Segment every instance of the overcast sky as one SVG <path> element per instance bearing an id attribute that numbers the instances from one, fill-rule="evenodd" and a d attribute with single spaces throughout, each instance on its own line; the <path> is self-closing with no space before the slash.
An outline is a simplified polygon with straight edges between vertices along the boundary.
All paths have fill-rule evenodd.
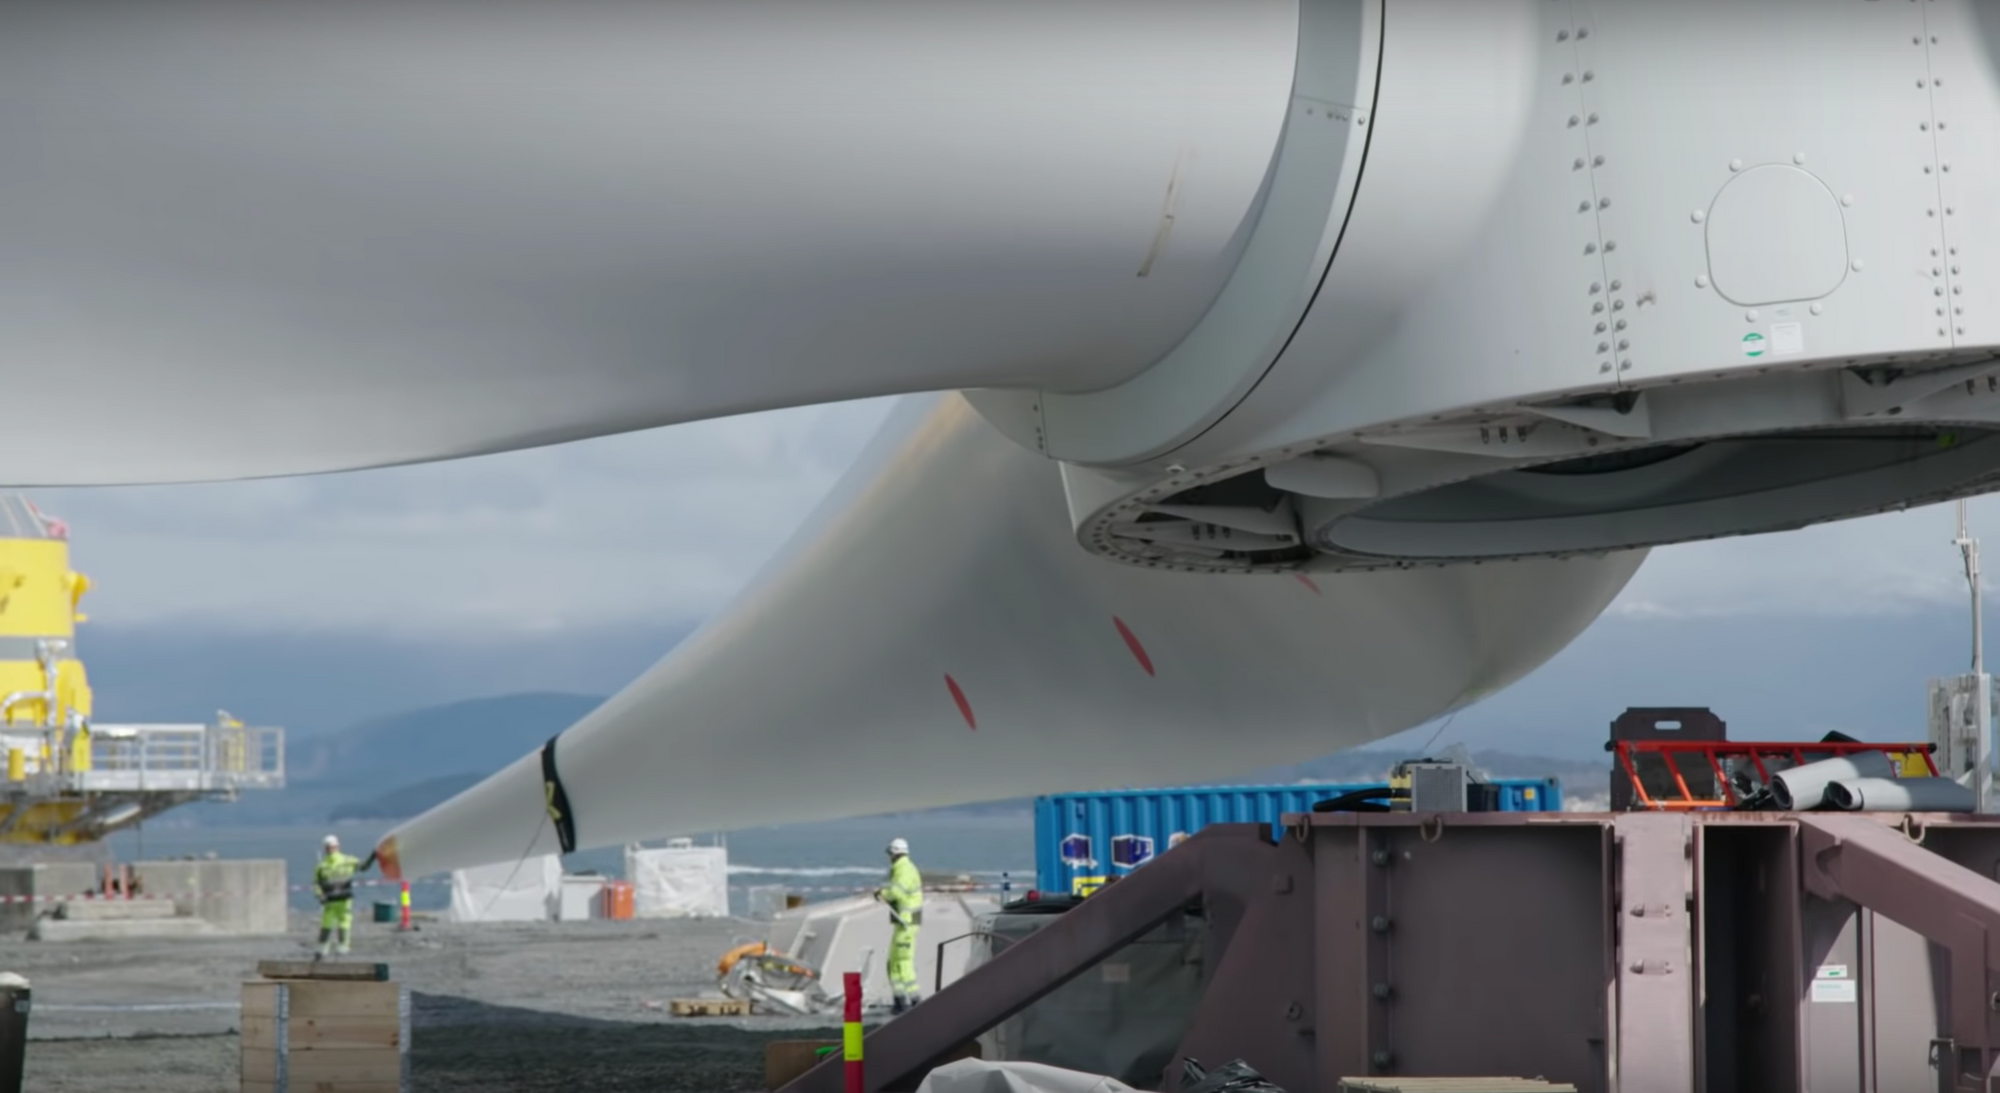
<path id="1" fill-rule="evenodd" d="M 334 630 L 461 638 L 700 618 L 718 607 L 775 551 L 873 433 L 889 403 L 877 401 L 767 413 L 457 462 L 308 478 L 208 485 L 38 491 L 41 507 L 70 521 L 77 563 L 96 583 L 85 609 L 103 625 L 171 624 L 249 630 Z M 1949 505 L 1777 535 L 1657 550 L 1614 610 L 1631 615 L 1875 614 L 1963 602 Z M 1973 503 L 1973 527 L 2000 547 L 2000 499 Z"/>

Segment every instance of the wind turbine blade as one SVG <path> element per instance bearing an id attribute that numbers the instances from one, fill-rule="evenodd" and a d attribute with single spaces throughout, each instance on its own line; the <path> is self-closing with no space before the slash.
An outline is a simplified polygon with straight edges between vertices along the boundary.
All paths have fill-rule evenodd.
<path id="1" fill-rule="evenodd" d="M 559 737 L 552 755 L 580 846 L 1085 788 L 1220 776 L 1318 755 L 1405 729 L 1507 684 L 1551 656 L 1594 619 L 1639 564 L 1639 555 L 1334 575 L 1193 576 L 1106 563 L 1076 546 L 1056 465 L 1005 440 L 958 396 L 911 399 L 825 507 L 741 600 L 638 681 Z M 538 753 L 391 832 L 383 850 L 407 876 L 556 849 Z"/>

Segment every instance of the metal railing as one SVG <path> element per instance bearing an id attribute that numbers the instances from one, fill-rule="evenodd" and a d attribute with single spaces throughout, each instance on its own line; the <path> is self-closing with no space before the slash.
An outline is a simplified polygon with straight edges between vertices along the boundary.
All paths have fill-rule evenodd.
<path id="1" fill-rule="evenodd" d="M 99 725 L 90 727 L 90 770 L 65 772 L 64 779 L 76 789 L 90 792 L 139 791 L 225 792 L 248 788 L 278 788 L 284 785 L 284 744 L 283 729 L 229 725 Z"/>

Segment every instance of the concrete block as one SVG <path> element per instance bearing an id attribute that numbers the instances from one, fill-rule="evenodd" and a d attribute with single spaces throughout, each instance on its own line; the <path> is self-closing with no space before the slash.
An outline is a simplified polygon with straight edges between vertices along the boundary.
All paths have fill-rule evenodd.
<path id="1" fill-rule="evenodd" d="M 177 917 L 160 919 L 93 920 L 74 920 L 47 918 L 37 921 L 29 934 L 31 940 L 48 942 L 103 941 L 138 939 L 167 939 L 214 936 L 221 932 L 201 919 Z"/>
<path id="2" fill-rule="evenodd" d="M 174 902 L 157 899 L 91 899 L 73 901 L 56 905 L 54 917 L 66 921 L 89 921 L 93 922 L 170 919 L 177 916 Z"/>
<path id="3" fill-rule="evenodd" d="M 48 863 L 21 863 L 0 865 L 0 897 L 15 897 L 15 899 L 0 899 L 0 932 L 15 933 L 29 929 L 37 917 L 51 910 L 52 904 L 32 900 L 77 895 L 96 890 L 99 878 L 98 865 L 87 861 Z M 30 897 L 26 900 L 15 901 L 20 897 Z"/>
<path id="4" fill-rule="evenodd" d="M 133 871 L 143 893 L 172 894 L 178 914 L 207 921 L 222 933 L 249 935 L 279 935 L 288 931 L 285 862 L 280 859 L 218 859 L 142 862 L 134 864 Z"/>

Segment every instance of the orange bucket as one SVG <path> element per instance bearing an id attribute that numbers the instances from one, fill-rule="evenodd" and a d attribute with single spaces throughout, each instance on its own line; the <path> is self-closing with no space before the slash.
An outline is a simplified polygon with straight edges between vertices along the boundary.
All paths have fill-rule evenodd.
<path id="1" fill-rule="evenodd" d="M 606 882 L 601 894 L 602 902 L 602 917 L 611 920 L 631 920 L 634 916 L 634 890 L 630 881 L 613 880 Z"/>

